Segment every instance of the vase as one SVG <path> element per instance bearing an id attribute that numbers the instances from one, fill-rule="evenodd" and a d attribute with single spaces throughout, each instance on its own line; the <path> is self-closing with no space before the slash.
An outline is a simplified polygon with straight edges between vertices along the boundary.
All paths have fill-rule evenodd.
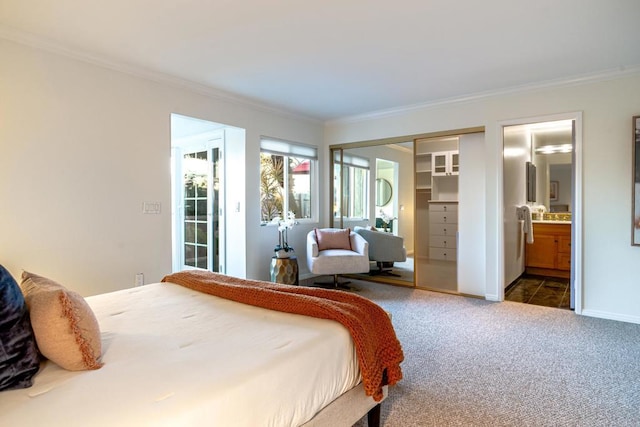
<path id="1" fill-rule="evenodd" d="M 290 258 L 290 252 L 283 249 L 276 251 L 276 257 L 279 258 Z"/>

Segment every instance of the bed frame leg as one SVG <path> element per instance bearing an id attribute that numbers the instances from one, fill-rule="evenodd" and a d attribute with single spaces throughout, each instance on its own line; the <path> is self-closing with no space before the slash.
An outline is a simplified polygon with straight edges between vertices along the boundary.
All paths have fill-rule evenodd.
<path id="1" fill-rule="evenodd" d="M 382 405 L 378 404 L 376 406 L 371 409 L 368 413 L 367 418 L 368 416 L 368 427 L 380 427 L 380 422 L 381 406 Z"/>

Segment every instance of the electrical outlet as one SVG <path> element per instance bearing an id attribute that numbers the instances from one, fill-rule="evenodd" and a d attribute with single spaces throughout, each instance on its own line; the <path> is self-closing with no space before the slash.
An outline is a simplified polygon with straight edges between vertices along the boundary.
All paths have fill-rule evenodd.
<path id="1" fill-rule="evenodd" d="M 144 277 L 143 273 L 137 273 L 135 276 L 135 283 L 134 283 L 136 287 L 144 285 Z"/>

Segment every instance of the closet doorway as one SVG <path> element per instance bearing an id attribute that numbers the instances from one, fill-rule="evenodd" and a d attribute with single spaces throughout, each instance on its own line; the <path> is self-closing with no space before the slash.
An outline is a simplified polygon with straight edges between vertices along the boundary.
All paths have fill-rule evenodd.
<path id="1" fill-rule="evenodd" d="M 343 208 L 347 204 L 341 188 L 344 173 L 343 166 L 352 162 L 351 156 L 392 159 L 391 154 L 395 152 L 399 166 L 398 198 L 398 229 L 393 231 L 404 238 L 404 245 L 407 251 L 408 258 L 414 259 L 416 245 L 427 242 L 429 230 L 416 228 L 416 217 L 421 214 L 417 209 L 418 198 L 416 189 L 431 183 L 432 165 L 416 165 L 415 141 L 423 139 L 458 137 L 460 142 L 458 159 L 454 159 L 462 172 L 458 177 L 458 193 L 459 201 L 458 222 L 459 226 L 456 244 L 456 289 L 445 290 L 437 283 L 432 287 L 415 281 L 415 268 L 410 282 L 397 280 L 392 277 L 380 277 L 378 281 L 400 285 L 409 285 L 421 288 L 482 297 L 486 294 L 485 282 L 477 278 L 485 273 L 486 266 L 485 229 L 485 192 L 478 189 L 484 189 L 486 171 L 484 162 L 478 160 L 486 156 L 484 127 L 470 128 L 339 144 L 330 146 L 330 155 L 333 160 L 329 182 L 331 199 L 330 226 L 344 228 L 362 224 L 370 224 L 374 218 L 349 218 L 342 214 Z M 417 175 L 414 167 L 420 167 L 422 173 Z M 439 173 L 440 160 L 436 159 L 437 173 Z M 379 149 L 385 150 L 384 155 L 377 155 Z M 368 210 L 369 214 L 376 212 L 373 207 Z M 444 194 L 446 186 L 440 188 Z M 373 182 L 370 188 L 376 188 Z M 464 268 L 457 267 L 464 264 Z"/>
<path id="2" fill-rule="evenodd" d="M 458 293 L 457 271 L 459 186 L 460 164 L 459 136 L 448 136 L 450 137 L 415 139 L 415 206 L 416 235 L 415 258 L 416 284 L 422 288 L 452 293 Z"/>

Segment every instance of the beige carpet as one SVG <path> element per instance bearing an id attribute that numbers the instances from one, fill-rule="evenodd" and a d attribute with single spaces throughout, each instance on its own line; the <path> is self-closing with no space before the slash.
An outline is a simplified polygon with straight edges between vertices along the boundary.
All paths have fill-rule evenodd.
<path id="1" fill-rule="evenodd" d="M 414 259 L 409 256 L 405 262 L 395 262 L 393 266 L 389 271 L 394 274 L 390 276 L 386 275 L 377 275 L 375 274 L 372 276 L 368 273 L 350 275 L 348 276 L 363 280 L 370 280 L 384 283 L 386 279 L 390 279 L 393 281 L 397 280 L 407 282 L 412 285 L 414 281 Z M 376 272 L 378 268 L 376 264 L 373 261 L 370 265 L 371 271 Z"/>
<path id="2" fill-rule="evenodd" d="M 382 425 L 390 427 L 423 426 L 640 426 L 640 325 L 577 316 L 571 311 L 507 302 L 501 303 L 355 280 L 360 295 L 371 298 L 393 314 L 393 322 L 405 352 L 404 379 L 392 389 L 382 408 Z M 355 426 L 367 426 L 365 418 Z"/>

